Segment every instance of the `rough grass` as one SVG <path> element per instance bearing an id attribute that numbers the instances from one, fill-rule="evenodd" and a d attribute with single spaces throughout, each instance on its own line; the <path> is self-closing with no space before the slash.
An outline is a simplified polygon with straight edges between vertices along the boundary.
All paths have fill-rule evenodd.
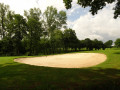
<path id="1" fill-rule="evenodd" d="M 19 58 L 17 57 L 0 57 L 0 90 L 4 90 L 9 89 L 13 90 L 16 89 L 21 90 L 26 89 L 24 90 L 37 89 L 41 89 L 39 90 L 46 89 L 52 90 L 55 89 L 61 89 L 66 90 L 70 89 L 71 90 L 76 89 L 80 89 L 84 90 L 88 89 L 95 90 L 118 90 L 120 89 L 120 49 L 108 49 L 104 51 L 103 50 L 97 51 L 85 51 L 86 53 L 90 52 L 91 53 L 103 53 L 107 55 L 107 61 L 103 62 L 103 63 L 93 67 L 89 68 L 73 69 L 55 68 L 46 67 L 34 66 L 23 64 L 17 63 L 12 60 L 15 58 Z"/>

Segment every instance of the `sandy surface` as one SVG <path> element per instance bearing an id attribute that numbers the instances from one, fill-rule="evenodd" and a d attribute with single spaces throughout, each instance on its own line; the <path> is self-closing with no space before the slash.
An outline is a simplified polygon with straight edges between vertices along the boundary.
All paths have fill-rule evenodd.
<path id="1" fill-rule="evenodd" d="M 107 59 L 106 55 L 102 54 L 94 53 L 76 53 L 72 54 L 64 54 L 60 55 L 46 56 L 40 57 L 26 58 L 22 58 L 16 59 L 13 61 L 18 62 L 32 65 L 41 66 L 53 67 L 64 68 L 76 68 L 89 67 L 99 64 L 103 62 Z"/>

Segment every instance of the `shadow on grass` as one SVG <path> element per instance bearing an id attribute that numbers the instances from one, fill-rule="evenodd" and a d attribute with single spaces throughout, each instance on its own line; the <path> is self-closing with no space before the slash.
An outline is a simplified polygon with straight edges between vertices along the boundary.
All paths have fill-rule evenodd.
<path id="1" fill-rule="evenodd" d="M 103 90 L 107 89 L 111 90 L 116 90 L 120 89 L 120 70 L 116 69 L 112 69 L 108 68 L 109 69 L 96 68 L 92 68 L 76 69 L 72 69 L 56 68 L 42 67 L 26 65 L 22 64 L 14 63 L 8 63 L 5 65 L 0 65 L 0 89 L 13 89 L 11 90 L 18 89 L 47 89 L 51 90 L 56 89 L 90 89 L 94 90 L 96 89 Z"/>
<path id="2" fill-rule="evenodd" d="M 120 48 L 111 48 L 114 50 L 120 50 Z"/>
<path id="3" fill-rule="evenodd" d="M 119 52 L 115 52 L 114 54 L 120 54 L 120 50 Z"/>

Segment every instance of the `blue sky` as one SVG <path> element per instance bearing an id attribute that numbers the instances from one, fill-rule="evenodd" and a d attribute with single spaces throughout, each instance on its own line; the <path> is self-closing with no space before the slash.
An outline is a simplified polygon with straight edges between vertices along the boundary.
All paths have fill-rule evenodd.
<path id="1" fill-rule="evenodd" d="M 25 10 L 29 10 L 30 8 L 37 7 L 41 9 L 43 13 L 47 6 L 52 6 L 56 7 L 58 11 L 63 10 L 67 12 L 67 16 L 68 18 L 67 22 L 68 26 L 69 27 L 75 30 L 77 37 L 81 40 L 86 38 L 95 39 L 95 38 L 104 41 L 111 40 L 115 40 L 116 38 L 120 38 L 120 18 L 116 19 L 113 19 L 113 12 L 114 14 L 113 8 L 115 4 L 114 3 L 106 6 L 104 9 L 99 11 L 97 15 L 93 16 L 91 14 L 89 11 L 89 8 L 81 8 L 81 6 L 77 5 L 77 0 L 73 0 L 72 4 L 72 8 L 68 10 L 66 10 L 62 0 L 0 0 L 0 2 L 2 2 L 6 4 L 10 5 L 10 9 L 22 15 L 23 15 L 24 11 Z"/>
<path id="2" fill-rule="evenodd" d="M 78 8 L 73 11 L 75 12 L 70 13 L 70 16 L 69 13 L 67 17 L 68 19 L 68 20 L 72 22 L 73 21 L 77 20 L 78 19 L 82 16 L 83 16 L 88 13 L 89 9 L 90 8 Z"/>

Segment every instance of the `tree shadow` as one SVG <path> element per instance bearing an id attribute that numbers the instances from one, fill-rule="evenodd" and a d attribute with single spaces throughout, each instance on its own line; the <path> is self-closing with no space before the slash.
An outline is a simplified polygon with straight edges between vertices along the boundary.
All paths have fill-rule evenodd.
<path id="1" fill-rule="evenodd" d="M 111 48 L 114 50 L 120 50 L 120 48 Z"/>
<path id="2" fill-rule="evenodd" d="M 97 68 L 90 68 L 74 69 L 56 68 L 44 67 L 34 66 L 22 64 L 15 63 L 11 64 L 12 63 L 8 63 L 5 65 L 0 65 L 0 89 L 13 89 L 11 90 L 18 89 L 50 89 L 48 90 L 59 89 L 67 90 L 76 89 L 84 89 L 95 90 L 93 89 L 102 90 L 107 90 L 105 89 L 114 90 L 119 90 L 120 88 L 120 71 L 119 69 L 105 68 L 107 69 Z"/>
<path id="3" fill-rule="evenodd" d="M 120 54 L 120 52 L 116 52 L 113 54 Z"/>

